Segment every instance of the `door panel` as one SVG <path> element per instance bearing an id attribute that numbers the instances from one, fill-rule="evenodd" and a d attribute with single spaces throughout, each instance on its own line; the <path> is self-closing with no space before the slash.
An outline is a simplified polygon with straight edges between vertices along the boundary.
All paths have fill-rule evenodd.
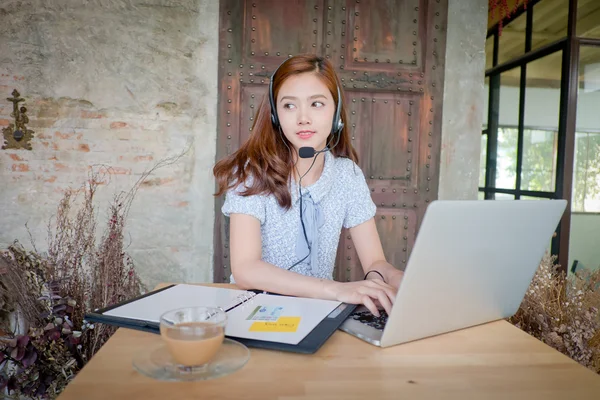
<path id="1" fill-rule="evenodd" d="M 313 53 L 322 46 L 322 34 L 321 30 L 323 14 L 323 0 L 312 1 L 296 0 L 271 0 L 243 1 L 237 0 L 245 4 L 245 26 L 250 28 L 243 31 L 242 43 L 245 49 L 244 54 L 249 61 L 268 63 L 275 57 L 283 57 L 290 55 L 304 53 Z"/>
<path id="2" fill-rule="evenodd" d="M 218 160 L 234 151 L 249 137 L 254 115 L 268 89 L 269 78 L 280 63 L 289 55 L 307 52 L 325 56 L 333 63 L 342 82 L 348 115 L 347 123 L 363 171 L 377 207 L 376 224 L 387 260 L 401 270 L 405 268 L 427 205 L 437 197 L 439 173 L 445 37 L 447 0 L 323 0 L 319 1 L 239 0 L 221 0 L 220 45 L 219 61 L 220 85 L 217 155 Z M 228 226 L 220 211 L 223 199 L 219 197 L 216 201 L 214 276 L 216 282 L 228 281 L 230 270 L 229 265 Z M 340 238 L 334 279 L 344 281 L 362 279 L 363 273 L 348 231 L 344 229 Z"/>
<path id="3" fill-rule="evenodd" d="M 417 38 L 419 27 L 419 1 L 406 1 L 386 0 L 384 1 L 366 1 L 360 2 L 350 1 L 346 2 L 348 6 L 346 15 L 349 25 L 349 32 L 352 31 L 353 45 L 346 47 L 346 53 L 350 62 L 349 68 L 372 68 L 378 70 L 382 69 L 394 71 L 396 67 L 392 64 L 402 59 L 402 63 L 419 65 L 418 60 L 420 53 L 417 47 L 418 42 Z M 382 68 L 378 63 L 390 63 Z"/>
<path id="4" fill-rule="evenodd" d="M 375 179 L 390 181 L 400 180 L 405 181 L 410 179 L 415 170 L 411 168 L 413 156 L 418 153 L 419 134 L 418 129 L 419 110 L 414 104 L 413 96 L 393 93 L 379 93 L 351 92 L 348 97 L 351 98 L 349 105 L 350 118 L 353 122 L 354 138 L 353 144 L 359 153 L 362 166 Z M 390 131 L 395 131 L 395 135 L 389 135 Z M 415 127 L 411 125 L 416 121 Z"/>

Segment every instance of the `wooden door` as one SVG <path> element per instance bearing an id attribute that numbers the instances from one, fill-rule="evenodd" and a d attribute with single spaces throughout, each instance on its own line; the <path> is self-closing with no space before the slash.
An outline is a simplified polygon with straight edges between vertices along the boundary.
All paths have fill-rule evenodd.
<path id="1" fill-rule="evenodd" d="M 335 66 L 345 90 L 351 136 L 359 155 L 359 162 L 378 208 L 376 222 L 388 261 L 401 270 L 405 267 L 427 205 L 437 197 L 439 175 L 447 0 L 220 0 L 220 14 L 218 160 L 234 151 L 249 137 L 254 114 L 268 88 L 269 77 L 286 56 L 309 52 L 327 57 Z M 218 198 L 215 205 L 214 268 L 214 282 L 227 282 L 230 274 L 229 256 L 228 221 L 221 213 L 223 198 Z M 362 279 L 363 273 L 349 234 L 344 230 L 341 235 L 334 279 L 344 281 Z"/>

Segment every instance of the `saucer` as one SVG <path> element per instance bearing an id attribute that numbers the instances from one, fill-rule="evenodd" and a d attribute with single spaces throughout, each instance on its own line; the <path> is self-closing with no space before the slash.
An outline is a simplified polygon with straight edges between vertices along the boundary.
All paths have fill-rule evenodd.
<path id="1" fill-rule="evenodd" d="M 228 375 L 240 369 L 246 364 L 249 359 L 250 353 L 246 346 L 231 339 L 225 338 L 216 355 L 205 365 L 201 367 L 183 367 L 175 363 L 163 342 L 149 350 L 141 351 L 134 356 L 133 363 L 133 367 L 140 373 L 153 379 L 169 381 L 195 381 L 212 379 Z"/>

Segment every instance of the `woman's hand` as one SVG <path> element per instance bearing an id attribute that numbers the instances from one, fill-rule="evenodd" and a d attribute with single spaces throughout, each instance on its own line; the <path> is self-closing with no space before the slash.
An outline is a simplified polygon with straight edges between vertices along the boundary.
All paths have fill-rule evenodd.
<path id="1" fill-rule="evenodd" d="M 398 290 L 404 275 L 404 272 L 396 269 L 394 269 L 389 272 L 388 273 L 388 280 L 387 280 L 392 287 L 396 289 L 396 291 Z"/>
<path id="2" fill-rule="evenodd" d="M 352 282 L 332 282 L 331 293 L 333 298 L 339 301 L 351 304 L 362 304 L 367 308 L 376 316 L 380 316 L 377 305 L 381 305 L 389 315 L 396 295 L 396 289 L 385 283 L 380 279 L 369 279 L 365 280 Z"/>

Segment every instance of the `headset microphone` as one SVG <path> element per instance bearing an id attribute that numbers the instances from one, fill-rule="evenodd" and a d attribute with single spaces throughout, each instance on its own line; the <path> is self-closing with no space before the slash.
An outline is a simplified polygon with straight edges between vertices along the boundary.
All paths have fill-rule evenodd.
<path id="1" fill-rule="evenodd" d="M 333 146 L 329 147 L 330 142 L 327 144 L 323 150 L 317 151 L 312 147 L 301 147 L 298 152 L 300 158 L 311 158 L 321 153 L 323 153 L 327 151 L 331 151 L 331 149 L 337 145 L 340 139 L 341 134 L 339 133 L 338 133 L 336 142 Z M 332 139 L 333 141 L 333 136 Z"/>
<path id="2" fill-rule="evenodd" d="M 301 147 L 299 150 L 299 157 L 302 158 L 310 158 L 314 157 L 315 153 L 315 149 L 312 147 Z"/>

